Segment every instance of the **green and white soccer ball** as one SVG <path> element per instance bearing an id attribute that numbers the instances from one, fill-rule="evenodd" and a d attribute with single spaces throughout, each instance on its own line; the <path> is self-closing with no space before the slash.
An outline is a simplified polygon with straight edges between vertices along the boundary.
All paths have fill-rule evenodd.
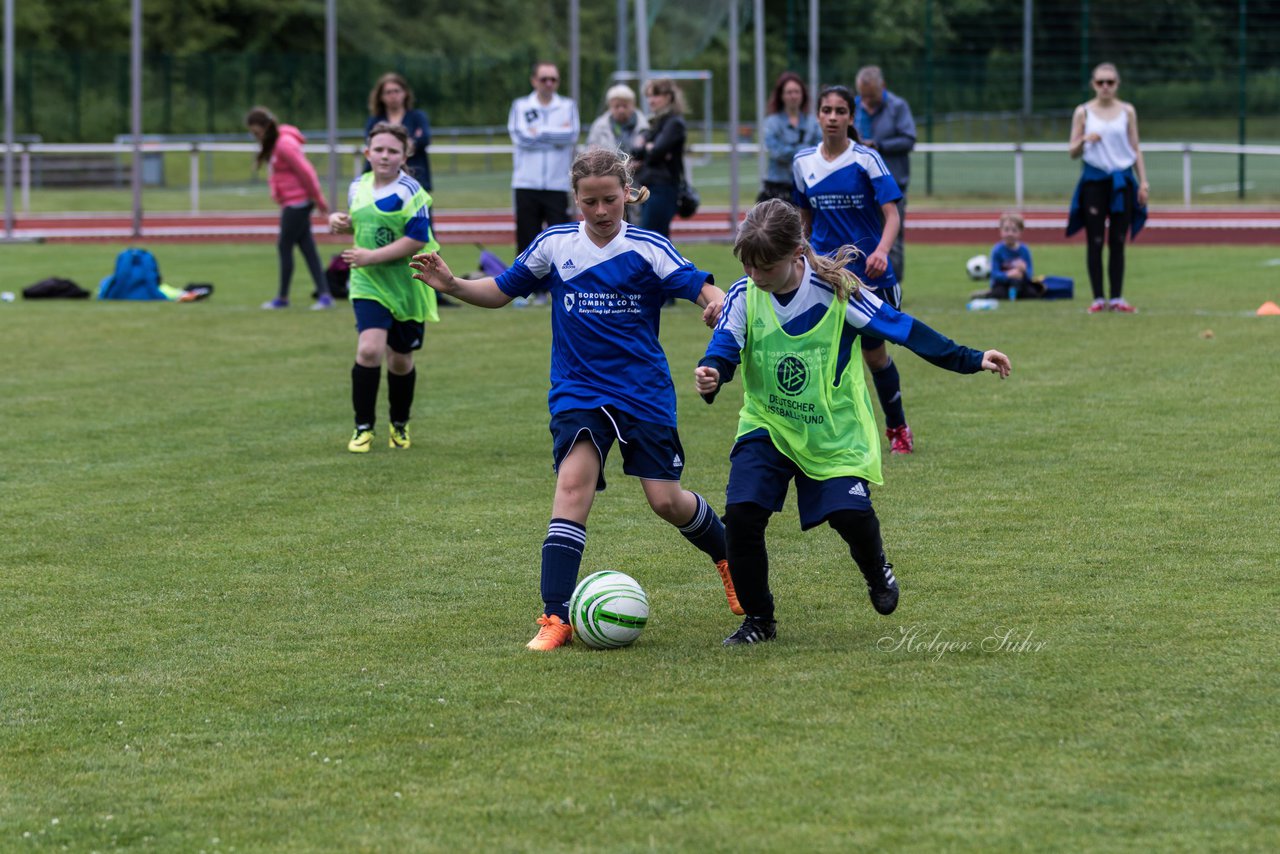
<path id="1" fill-rule="evenodd" d="M 626 646 L 635 641 L 647 623 L 649 608 L 646 593 L 634 579 L 622 572 L 606 570 L 590 574 L 578 584 L 570 600 L 570 620 L 576 637 L 588 646 L 597 649 L 608 649 Z"/>

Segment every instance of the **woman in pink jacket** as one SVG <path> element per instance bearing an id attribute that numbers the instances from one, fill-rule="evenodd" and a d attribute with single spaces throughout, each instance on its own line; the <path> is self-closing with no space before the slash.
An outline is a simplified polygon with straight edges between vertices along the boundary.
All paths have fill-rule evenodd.
<path id="1" fill-rule="evenodd" d="M 262 146 L 256 160 L 258 168 L 269 161 L 269 185 L 273 200 L 281 206 L 280 234 L 277 243 L 280 265 L 278 296 L 262 305 L 264 309 L 287 309 L 294 266 L 293 250 L 296 245 L 301 251 L 315 284 L 318 299 L 312 309 L 331 309 L 333 303 L 312 233 L 310 220 L 313 208 L 326 217 L 329 211 L 315 170 L 302 151 L 303 135 L 295 126 L 279 124 L 275 116 L 264 107 L 255 107 L 246 115 L 245 124 Z"/>

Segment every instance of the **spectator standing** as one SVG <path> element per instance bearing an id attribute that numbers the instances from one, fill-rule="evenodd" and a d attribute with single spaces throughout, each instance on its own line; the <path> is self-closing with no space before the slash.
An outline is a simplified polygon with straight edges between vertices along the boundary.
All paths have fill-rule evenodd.
<path id="1" fill-rule="evenodd" d="M 649 129 L 649 121 L 637 108 L 637 99 L 634 90 L 625 84 L 618 84 L 611 87 L 606 94 L 607 109 L 590 126 L 587 141 L 587 148 L 617 148 L 630 156 L 637 135 Z"/>
<path id="2" fill-rule="evenodd" d="M 1136 110 L 1132 105 L 1116 98 L 1120 80 L 1117 67 L 1110 63 L 1102 63 L 1092 71 L 1092 85 L 1097 97 L 1077 107 L 1073 116 L 1069 152 L 1071 159 L 1083 157 L 1083 169 L 1071 206 L 1066 234 L 1070 236 L 1084 227 L 1087 237 L 1087 268 L 1094 299 L 1087 311 L 1092 314 L 1108 310 L 1131 314 L 1136 310 L 1122 297 L 1126 235 L 1136 237 L 1146 220 L 1149 186 L 1139 143 Z M 1104 241 L 1110 250 L 1108 269 L 1110 300 L 1103 299 L 1102 256 Z"/>
<path id="3" fill-rule="evenodd" d="M 766 171 L 757 202 L 772 198 L 780 198 L 790 202 L 794 186 L 792 171 L 792 160 L 801 149 L 818 145 L 822 138 L 821 130 L 815 117 L 810 111 L 809 94 L 799 75 L 789 71 L 778 76 L 768 104 L 768 114 L 765 120 L 763 134 L 767 155 Z"/>
<path id="4" fill-rule="evenodd" d="M 910 173 L 910 154 L 916 144 L 916 128 L 911 109 L 907 101 L 886 89 L 883 73 L 878 66 L 864 66 L 857 74 L 855 83 L 858 94 L 855 124 L 861 144 L 878 152 L 902 193 L 902 197 L 898 202 L 899 228 L 889 256 L 899 282 L 904 281 L 904 250 L 905 214 Z"/>
<path id="5" fill-rule="evenodd" d="M 327 215 L 329 211 L 316 171 L 301 149 L 306 137 L 295 126 L 280 123 L 266 107 L 256 106 L 246 115 L 245 124 L 261 146 L 256 161 L 257 166 L 268 165 L 271 198 L 281 207 L 280 231 L 277 244 L 279 259 L 278 295 L 261 306 L 265 309 L 283 309 L 288 307 L 291 282 L 294 270 L 293 251 L 296 246 L 301 251 L 315 285 L 317 297 L 312 309 L 329 309 L 334 304 L 321 264 L 311 227 L 311 214 L 317 208 L 322 215 Z"/>
<path id="6" fill-rule="evenodd" d="M 644 206 L 641 217 L 641 227 L 669 238 L 671 222 L 676 212 L 679 187 L 684 176 L 684 151 L 687 139 L 687 128 L 684 118 L 686 108 L 683 93 L 672 79 L 658 77 L 647 84 L 645 92 L 650 112 L 650 127 L 636 140 L 635 157 L 643 163 L 636 177 L 638 183 L 649 189 L 650 195 Z"/>
<path id="7" fill-rule="evenodd" d="M 534 64 L 531 82 L 534 91 L 513 101 L 508 118 L 508 131 L 514 147 L 512 184 L 516 231 L 516 255 L 522 254 L 544 228 L 570 222 L 570 171 L 580 131 L 579 113 L 575 102 L 556 93 L 561 78 L 555 63 L 540 61 Z"/>
<path id="8" fill-rule="evenodd" d="M 379 78 L 369 96 L 368 109 L 370 114 L 365 127 L 366 140 L 374 126 L 381 123 L 405 127 L 411 147 L 403 171 L 416 180 L 429 193 L 432 189 L 431 173 L 427 151 L 431 140 L 429 119 L 424 111 L 414 108 L 415 99 L 413 91 L 404 77 L 394 72 L 388 72 Z M 363 172 L 371 171 L 371 164 L 366 160 Z"/>
<path id="9" fill-rule="evenodd" d="M 616 149 L 630 156 L 637 136 L 650 128 L 648 119 L 637 107 L 636 93 L 626 84 L 618 84 L 611 87 L 606 94 L 607 110 L 592 123 L 588 133 L 587 149 L 599 148 Z M 624 210 L 627 223 L 639 224 L 639 209 L 629 206 Z"/>

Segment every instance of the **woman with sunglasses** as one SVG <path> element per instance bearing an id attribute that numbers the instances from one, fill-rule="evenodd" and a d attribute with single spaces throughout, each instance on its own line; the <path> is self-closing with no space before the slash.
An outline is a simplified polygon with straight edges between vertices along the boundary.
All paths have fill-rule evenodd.
<path id="1" fill-rule="evenodd" d="M 1069 152 L 1071 159 L 1083 158 L 1083 171 L 1072 201 L 1066 233 L 1069 237 L 1083 228 L 1087 236 L 1087 266 L 1093 297 L 1088 313 L 1094 314 L 1106 311 L 1132 313 L 1136 310 L 1122 296 L 1125 261 L 1125 236 L 1135 237 L 1145 222 L 1149 190 L 1144 161 L 1140 150 L 1136 111 L 1132 105 L 1116 98 L 1120 77 L 1114 64 L 1102 63 L 1093 70 L 1091 83 L 1096 94 L 1093 99 L 1077 107 L 1073 116 Z M 1107 272 L 1110 286 L 1109 299 L 1104 298 L 1102 260 L 1104 241 L 1110 250 Z"/>

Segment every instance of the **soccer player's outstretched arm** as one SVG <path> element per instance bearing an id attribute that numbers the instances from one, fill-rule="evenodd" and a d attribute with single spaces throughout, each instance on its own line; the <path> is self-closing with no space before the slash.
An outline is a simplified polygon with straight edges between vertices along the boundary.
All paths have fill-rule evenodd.
<path id="1" fill-rule="evenodd" d="M 439 292 L 456 297 L 470 304 L 482 307 L 499 308 L 508 304 L 512 298 L 506 294 L 498 287 L 495 278 L 489 277 L 478 279 L 462 279 L 455 277 L 439 253 L 431 252 L 413 256 L 409 266 L 415 270 L 413 277 Z"/>

